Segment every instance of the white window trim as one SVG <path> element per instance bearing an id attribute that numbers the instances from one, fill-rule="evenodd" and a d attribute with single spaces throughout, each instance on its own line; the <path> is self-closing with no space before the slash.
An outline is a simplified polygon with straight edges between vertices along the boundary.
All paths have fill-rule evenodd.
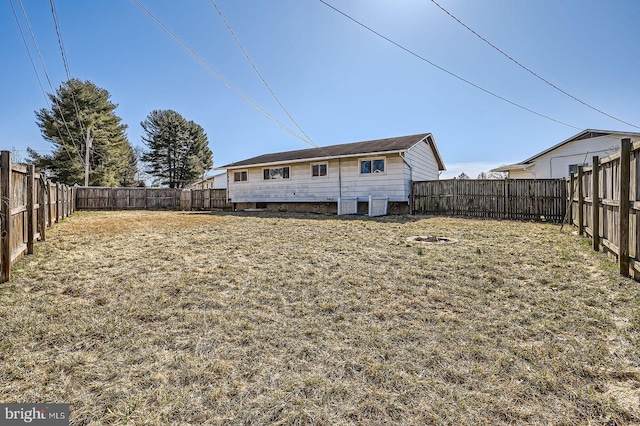
<path id="1" fill-rule="evenodd" d="M 292 167 L 289 165 L 281 165 L 283 166 L 270 167 L 266 167 L 262 168 L 262 180 L 271 182 L 278 181 L 287 181 L 292 179 L 291 174 L 292 176 Z M 274 179 L 264 179 L 264 171 L 266 170 L 277 169 L 281 169 L 280 168 L 285 169 L 283 168 L 288 168 L 289 170 L 289 176 L 288 178 Z"/>
<path id="2" fill-rule="evenodd" d="M 240 184 L 247 183 L 248 181 L 249 173 L 248 169 L 243 169 L 241 170 L 234 170 L 233 172 L 232 179 L 232 183 L 236 184 Z M 236 181 L 235 178 L 235 173 L 243 173 L 241 172 L 246 172 L 247 176 L 247 180 L 240 180 Z M 212 185 L 213 187 L 213 182 Z"/>
<path id="3" fill-rule="evenodd" d="M 329 166 L 328 162 L 315 162 L 310 164 L 310 175 L 312 179 L 316 179 L 327 178 L 329 177 Z M 322 175 L 316 176 L 313 175 L 313 166 L 315 166 L 316 165 L 326 165 L 326 173 L 323 177 Z"/>
<path id="4" fill-rule="evenodd" d="M 382 156 L 378 157 L 367 157 L 359 158 L 358 161 L 358 167 L 359 175 L 362 176 L 383 176 L 387 174 L 387 171 L 388 163 L 385 156 Z M 373 167 L 373 161 L 375 161 L 376 160 L 384 160 L 384 172 L 379 173 L 381 172 L 375 173 L 374 172 L 368 173 L 362 173 L 362 169 L 361 164 L 362 161 L 371 161 Z"/>

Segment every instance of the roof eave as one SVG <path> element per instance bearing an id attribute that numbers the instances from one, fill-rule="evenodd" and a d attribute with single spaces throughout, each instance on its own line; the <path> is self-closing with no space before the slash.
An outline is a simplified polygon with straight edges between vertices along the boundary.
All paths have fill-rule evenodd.
<path id="1" fill-rule="evenodd" d="M 425 137 L 425 139 L 423 140 L 427 141 L 433 152 L 437 162 L 439 171 L 446 171 L 446 168 L 443 161 L 436 144 L 434 136 L 430 133 Z"/>
<path id="2" fill-rule="evenodd" d="M 517 163 L 519 164 L 514 164 L 501 166 L 490 170 L 490 172 L 508 172 L 512 170 L 527 170 L 525 169 L 533 164 L 525 164 Z"/>
<path id="3" fill-rule="evenodd" d="M 593 129 L 586 129 L 574 135 L 551 147 L 546 149 L 539 153 L 521 162 L 524 163 L 529 163 L 538 158 L 566 144 L 574 141 L 580 139 L 584 135 L 588 133 L 602 133 L 608 135 L 619 135 L 636 137 L 640 137 L 640 133 L 634 132 L 616 131 Z"/>

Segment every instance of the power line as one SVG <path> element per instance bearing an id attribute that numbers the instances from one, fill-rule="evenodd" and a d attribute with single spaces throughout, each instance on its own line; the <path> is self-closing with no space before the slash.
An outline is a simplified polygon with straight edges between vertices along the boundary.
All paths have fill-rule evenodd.
<path id="1" fill-rule="evenodd" d="M 181 47 L 186 51 L 211 74 L 216 78 L 223 82 L 228 88 L 234 92 L 259 113 L 271 121 L 278 125 L 284 130 L 301 141 L 308 143 L 306 139 L 287 127 L 286 125 L 270 114 L 267 111 L 245 94 L 229 80 L 216 70 L 205 60 L 200 56 L 167 27 L 137 0 L 132 0 L 138 7 L 145 14 L 168 35 Z"/>
<path id="2" fill-rule="evenodd" d="M 73 139 L 72 134 L 66 121 L 62 109 L 54 95 L 48 98 L 42 84 L 23 32 L 12 1 L 10 0 L 10 4 L 29 57 L 31 61 L 33 68 L 46 101 L 47 105 L 51 105 L 50 100 L 57 106 L 60 113 L 60 117 L 69 136 L 71 143 L 73 144 L 82 164 L 84 164 L 82 159 L 79 154 L 78 149 Z M 55 92 L 47 71 L 43 58 L 41 54 L 27 15 L 21 0 L 18 0 L 26 23 L 39 58 L 48 83 L 52 91 L 52 93 Z M 62 141 L 63 137 L 59 127 L 55 126 L 60 138 L 60 143 L 64 148 L 68 155 L 70 160 L 74 159 L 66 146 Z"/>
<path id="3" fill-rule="evenodd" d="M 434 0 L 430 1 L 457 22 L 495 50 L 520 67 L 548 85 L 572 99 L 593 110 L 614 120 L 635 128 L 640 129 L 640 127 L 609 114 L 597 108 L 569 93 L 552 83 L 524 65 L 502 50 L 489 41 L 464 23 L 450 12 Z"/>
<path id="4" fill-rule="evenodd" d="M 401 45 L 354 18 L 323 0 L 318 0 L 323 4 L 337 12 L 353 22 L 357 24 L 376 35 L 413 56 L 444 72 L 449 75 L 467 84 L 492 96 L 523 110 L 559 124 L 579 130 L 583 130 L 578 127 L 553 118 L 533 110 L 510 100 L 478 85 L 436 64 L 415 52 Z"/>
<path id="5" fill-rule="evenodd" d="M 10 0 L 10 5 L 15 19 L 22 39 L 29 58 L 31 64 L 35 74 L 40 88 L 43 94 L 44 99 L 47 104 L 49 103 L 49 99 L 46 95 L 46 92 L 43 86 L 34 61 L 32 56 L 27 42 L 25 37 L 18 17 L 13 4 L 13 0 Z"/>
<path id="6" fill-rule="evenodd" d="M 56 33 L 57 35 L 58 43 L 62 58 L 68 82 L 71 78 L 65 50 L 57 17 L 56 8 L 55 10 L 54 0 L 50 0 L 50 5 Z M 82 135 L 83 134 L 86 133 L 80 117 L 79 107 L 73 90 L 70 90 L 70 94 L 74 105 L 75 112 Z"/>
<path id="7" fill-rule="evenodd" d="M 237 44 L 242 51 L 256 73 L 276 101 L 289 118 L 307 139 L 308 143 L 315 147 L 318 147 L 291 115 L 278 98 L 258 69 L 241 43 L 237 36 L 236 36 L 222 12 L 218 7 L 214 0 L 210 0 Z"/>
<path id="8" fill-rule="evenodd" d="M 54 1 L 50 0 L 51 11 L 57 36 L 59 48 L 61 52 L 64 67 L 66 73 L 67 79 L 70 79 L 70 74 L 63 43 L 60 30 L 56 12 L 55 9 Z"/>

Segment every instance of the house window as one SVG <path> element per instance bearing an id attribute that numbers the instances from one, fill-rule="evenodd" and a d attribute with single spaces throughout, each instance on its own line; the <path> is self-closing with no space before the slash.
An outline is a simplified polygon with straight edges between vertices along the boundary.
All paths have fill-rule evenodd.
<path id="1" fill-rule="evenodd" d="M 327 163 L 319 163 L 317 164 L 312 164 L 311 167 L 311 176 L 314 177 L 318 177 L 327 176 L 328 167 Z"/>
<path id="2" fill-rule="evenodd" d="M 569 165 L 569 175 L 578 173 L 578 167 L 581 166 L 585 167 L 588 166 L 588 163 L 584 163 L 580 164 L 573 164 Z"/>
<path id="3" fill-rule="evenodd" d="M 376 158 L 374 159 L 366 159 L 360 160 L 360 174 L 366 174 L 385 173 L 385 158 Z"/>
<path id="4" fill-rule="evenodd" d="M 234 178 L 234 182 L 240 182 L 247 181 L 248 179 L 248 172 L 245 170 L 241 171 L 236 171 L 233 176 Z M 212 186 L 213 188 L 213 183 Z"/>
<path id="5" fill-rule="evenodd" d="M 290 175 L 290 168 L 288 167 L 272 168 L 263 169 L 263 174 L 264 180 L 281 179 L 289 179 Z"/>

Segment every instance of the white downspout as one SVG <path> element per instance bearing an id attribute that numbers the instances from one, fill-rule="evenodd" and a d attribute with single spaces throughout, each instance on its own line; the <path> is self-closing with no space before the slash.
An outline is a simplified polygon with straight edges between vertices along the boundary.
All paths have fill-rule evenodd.
<path id="1" fill-rule="evenodd" d="M 413 179 L 413 170 L 411 165 L 407 160 L 405 157 L 403 152 L 400 152 L 399 155 L 402 159 L 405 164 L 409 167 L 410 173 L 410 184 L 409 193 L 408 204 L 411 205 L 412 193 L 413 184 L 412 186 Z"/>

